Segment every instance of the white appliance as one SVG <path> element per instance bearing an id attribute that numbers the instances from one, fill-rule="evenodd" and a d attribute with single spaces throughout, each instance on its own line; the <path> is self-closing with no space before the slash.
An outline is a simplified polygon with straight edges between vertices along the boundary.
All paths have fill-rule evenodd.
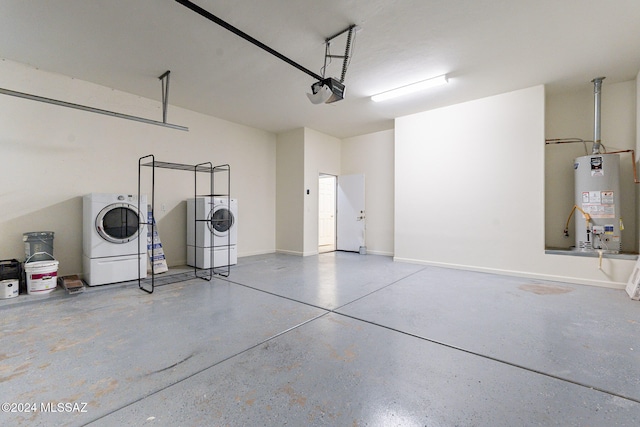
<path id="1" fill-rule="evenodd" d="M 575 232 L 576 242 L 575 251 L 591 252 L 602 250 L 606 253 L 617 253 L 621 250 L 622 226 L 620 191 L 620 156 L 616 154 L 607 154 L 603 153 L 575 158 L 574 165 L 575 206 L 590 217 L 586 222 L 584 214 L 578 214 L 575 219 Z"/>
<path id="2" fill-rule="evenodd" d="M 140 196 L 140 211 L 138 207 L 138 195 L 92 193 L 83 197 L 83 262 L 84 278 L 89 286 L 94 286 L 138 279 L 138 277 L 146 277 L 147 271 L 147 247 L 146 243 L 147 199 L 145 195 Z M 143 240 L 139 242 L 139 236 L 143 236 Z"/>
<path id="3" fill-rule="evenodd" d="M 237 199 L 225 197 L 207 196 L 187 200 L 187 265 L 199 268 L 207 268 L 228 266 L 237 264 Z"/>

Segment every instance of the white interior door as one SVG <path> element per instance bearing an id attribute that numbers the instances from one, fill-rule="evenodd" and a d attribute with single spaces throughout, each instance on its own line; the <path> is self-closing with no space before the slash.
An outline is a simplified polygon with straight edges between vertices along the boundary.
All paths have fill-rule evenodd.
<path id="1" fill-rule="evenodd" d="M 321 175 L 319 178 L 319 199 L 318 208 L 319 206 L 318 240 L 319 252 L 335 251 L 336 232 L 335 227 L 336 199 L 336 177 L 329 175 Z"/>
<path id="2" fill-rule="evenodd" d="M 337 250 L 352 251 L 359 251 L 360 247 L 365 245 L 365 178 L 363 174 L 355 174 L 353 175 L 342 175 L 338 177 L 337 206 Z"/>

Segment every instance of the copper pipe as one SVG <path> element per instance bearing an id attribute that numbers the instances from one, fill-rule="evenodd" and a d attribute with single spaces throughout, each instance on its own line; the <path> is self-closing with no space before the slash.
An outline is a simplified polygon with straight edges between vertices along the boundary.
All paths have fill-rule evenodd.
<path id="1" fill-rule="evenodd" d="M 556 144 L 575 143 L 580 143 L 593 142 L 591 141 L 579 140 L 559 139 L 547 139 L 546 141 L 545 139 L 545 144 L 549 145 L 550 144 Z"/>
<path id="2" fill-rule="evenodd" d="M 631 154 L 633 167 L 634 183 L 639 184 L 640 180 L 638 179 L 637 172 L 635 156 L 635 150 L 631 149 L 627 150 L 621 150 L 612 152 L 608 152 L 605 154 L 614 154 L 625 153 L 630 152 Z"/>
<path id="3" fill-rule="evenodd" d="M 583 143 L 585 151 L 585 154 L 587 155 L 589 154 L 587 149 L 586 142 L 593 142 L 591 141 L 586 141 L 582 139 L 578 138 L 562 138 L 560 139 L 545 139 L 545 145 L 554 144 L 576 143 Z"/>

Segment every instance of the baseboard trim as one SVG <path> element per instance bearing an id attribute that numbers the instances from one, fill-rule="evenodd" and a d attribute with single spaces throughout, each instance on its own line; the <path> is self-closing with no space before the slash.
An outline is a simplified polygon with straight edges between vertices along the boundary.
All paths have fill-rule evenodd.
<path id="1" fill-rule="evenodd" d="M 276 253 L 286 254 L 289 255 L 302 256 L 304 255 L 303 252 L 297 251 L 284 250 L 280 249 L 276 249 L 275 252 Z"/>
<path id="2" fill-rule="evenodd" d="M 407 258 L 394 257 L 393 260 L 399 262 L 455 269 L 460 270 L 472 271 L 519 277 L 531 278 L 535 279 L 568 283 L 618 289 L 625 289 L 626 283 L 602 281 L 555 275 L 545 274 L 530 272 L 483 267 L 449 263 L 426 261 Z"/>
<path id="3" fill-rule="evenodd" d="M 367 250 L 367 254 L 376 255 L 386 256 L 393 257 L 393 252 L 382 251 L 370 250 L 368 247 Z"/>
<path id="4" fill-rule="evenodd" d="M 270 254 L 275 252 L 277 252 L 272 249 L 273 250 L 267 250 L 248 252 L 244 252 L 240 254 L 238 254 L 238 258 L 245 257 L 260 255 Z"/>

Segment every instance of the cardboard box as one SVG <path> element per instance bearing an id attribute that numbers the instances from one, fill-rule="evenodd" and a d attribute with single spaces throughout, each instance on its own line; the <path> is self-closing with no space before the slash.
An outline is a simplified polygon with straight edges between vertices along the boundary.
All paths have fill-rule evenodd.
<path id="1" fill-rule="evenodd" d="M 635 265 L 626 287 L 626 291 L 631 299 L 636 300 L 640 300 L 640 257 Z"/>
<path id="2" fill-rule="evenodd" d="M 76 275 L 72 275 L 68 276 L 63 276 L 58 278 L 59 284 L 69 293 L 78 293 L 84 291 L 84 284 L 82 280 Z"/>

